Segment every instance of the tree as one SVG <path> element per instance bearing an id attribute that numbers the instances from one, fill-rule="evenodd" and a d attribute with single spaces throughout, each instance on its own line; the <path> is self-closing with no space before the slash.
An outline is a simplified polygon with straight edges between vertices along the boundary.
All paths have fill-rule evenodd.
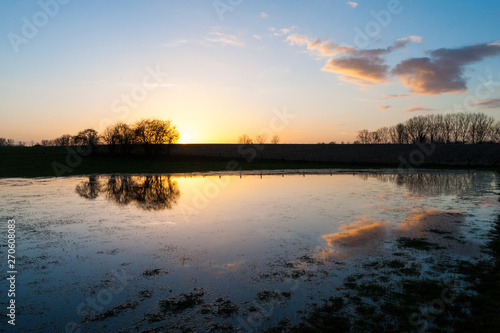
<path id="1" fill-rule="evenodd" d="M 105 143 L 109 145 L 110 150 L 112 153 L 119 152 L 123 154 L 129 154 L 131 150 L 131 146 L 134 142 L 135 138 L 135 133 L 129 125 L 122 122 L 117 123 L 109 126 L 105 129 L 103 133 L 102 138 Z"/>
<path id="2" fill-rule="evenodd" d="M 418 116 L 409 119 L 406 123 L 407 132 L 411 143 L 425 142 L 427 138 L 427 119 L 423 116 Z"/>
<path id="3" fill-rule="evenodd" d="M 474 113 L 469 115 L 470 119 L 470 127 L 469 131 L 470 139 L 471 143 L 480 143 L 484 142 L 494 123 L 494 118 L 486 115 L 482 113 Z"/>
<path id="4" fill-rule="evenodd" d="M 254 142 L 257 144 L 264 144 L 267 140 L 265 136 L 265 135 L 260 134 L 258 135 L 257 135 Z"/>
<path id="5" fill-rule="evenodd" d="M 270 144 L 278 144 L 280 141 L 280 137 L 277 135 L 273 135 L 273 137 L 272 137 L 270 142 L 272 143 Z"/>
<path id="6" fill-rule="evenodd" d="M 54 145 L 57 146 L 68 146 L 75 142 L 75 138 L 72 136 L 68 134 L 66 134 L 54 139 Z"/>
<path id="7" fill-rule="evenodd" d="M 85 129 L 87 130 L 80 131 L 73 139 L 75 144 L 80 145 L 88 145 L 91 147 L 91 151 L 94 152 L 96 147 L 99 142 L 100 139 L 98 133 L 93 129 Z"/>
<path id="8" fill-rule="evenodd" d="M 238 142 L 238 143 L 243 144 L 252 144 L 253 142 L 250 136 L 246 134 L 243 134 L 243 135 L 239 137 Z"/>
<path id="9" fill-rule="evenodd" d="M 48 146 L 53 146 L 54 144 L 53 140 L 42 140 L 41 143 L 41 145 L 45 147 Z"/>
<path id="10" fill-rule="evenodd" d="M 0 146 L 5 146 L 7 141 L 5 138 L 0 138 Z"/>
<path id="11" fill-rule="evenodd" d="M 147 154 L 153 154 L 157 156 L 161 153 L 162 145 L 167 144 L 167 155 L 170 151 L 170 144 L 178 142 L 180 135 L 175 125 L 172 124 L 170 120 L 148 119 L 144 119 L 136 122 L 132 130 L 135 143 L 139 144 L 143 146 Z"/>
<path id="12" fill-rule="evenodd" d="M 366 129 L 359 131 L 357 137 L 358 141 L 363 144 L 367 144 L 370 143 L 370 134 L 368 130 Z"/>

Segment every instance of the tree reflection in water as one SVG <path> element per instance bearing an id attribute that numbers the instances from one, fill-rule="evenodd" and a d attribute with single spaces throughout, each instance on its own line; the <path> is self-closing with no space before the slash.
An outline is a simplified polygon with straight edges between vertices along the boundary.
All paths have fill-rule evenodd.
<path id="1" fill-rule="evenodd" d="M 103 192 L 107 199 L 120 205 L 127 205 L 134 202 L 139 208 L 146 210 L 156 210 L 171 209 L 176 203 L 181 194 L 176 181 L 172 180 L 170 176 L 155 175 L 143 176 L 114 175 L 107 178 L 103 185 L 96 176 L 90 176 L 88 181 L 84 181 L 76 186 L 76 192 L 81 196 L 87 199 L 95 199 Z"/>
<path id="2" fill-rule="evenodd" d="M 98 197 L 101 190 L 101 186 L 96 176 L 89 176 L 89 180 L 81 183 L 76 187 L 76 192 L 82 197 L 90 200 L 94 199 Z"/>
<path id="3" fill-rule="evenodd" d="M 411 173 L 389 174 L 364 174 L 359 176 L 365 180 L 373 178 L 383 182 L 392 182 L 405 187 L 414 194 L 430 196 L 453 195 L 458 195 L 466 192 L 470 192 L 476 188 L 480 191 L 484 191 L 484 186 L 489 183 L 491 185 L 494 180 L 492 175 L 488 173 L 476 172 L 462 172 L 434 173 Z"/>

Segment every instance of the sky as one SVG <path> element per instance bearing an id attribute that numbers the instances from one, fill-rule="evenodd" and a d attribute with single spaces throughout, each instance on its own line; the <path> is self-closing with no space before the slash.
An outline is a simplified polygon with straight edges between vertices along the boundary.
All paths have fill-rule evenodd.
<path id="1" fill-rule="evenodd" d="M 171 120 L 179 129 L 182 143 L 236 143 L 240 135 L 278 135 L 283 143 L 353 142 L 359 130 L 395 125 L 417 115 L 442 114 L 453 112 L 483 112 L 500 121 L 500 2 L 496 0 L 471 1 L 459 0 L 364 0 L 352 1 L 330 0 L 285 1 L 243 0 L 153 0 L 131 1 L 105 0 L 1 0 L 0 5 L 0 136 L 30 143 L 92 128 L 101 131 L 109 124 L 121 121 L 131 124 L 140 119 L 152 117 Z"/>

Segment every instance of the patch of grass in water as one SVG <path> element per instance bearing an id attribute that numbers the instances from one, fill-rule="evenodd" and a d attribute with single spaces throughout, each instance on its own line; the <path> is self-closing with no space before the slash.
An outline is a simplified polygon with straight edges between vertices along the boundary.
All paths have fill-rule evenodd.
<path id="1" fill-rule="evenodd" d="M 429 229 L 426 231 L 442 235 L 446 234 L 450 234 L 453 232 L 446 231 L 439 229 Z"/>
<path id="2" fill-rule="evenodd" d="M 159 301 L 159 307 L 162 312 L 170 312 L 168 311 L 176 312 L 183 311 L 187 309 L 192 308 L 195 306 L 203 303 L 204 290 L 201 288 L 195 288 L 192 292 L 185 294 L 181 294 L 175 297 L 163 299 Z"/>
<path id="3" fill-rule="evenodd" d="M 398 246 L 404 248 L 409 248 L 413 249 L 426 251 L 433 250 L 443 249 L 445 248 L 435 243 L 430 242 L 427 240 L 423 238 L 412 238 L 402 237 L 398 239 Z"/>

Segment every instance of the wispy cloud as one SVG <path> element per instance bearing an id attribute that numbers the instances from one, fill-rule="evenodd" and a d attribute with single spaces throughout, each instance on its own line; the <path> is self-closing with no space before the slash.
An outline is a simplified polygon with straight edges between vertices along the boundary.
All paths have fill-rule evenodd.
<path id="1" fill-rule="evenodd" d="M 472 105 L 475 106 L 481 109 L 500 109 L 500 98 L 491 98 L 489 99 L 482 100 L 478 103 Z"/>
<path id="2" fill-rule="evenodd" d="M 358 7 L 359 4 L 355 2 L 350 1 L 346 1 L 348 2 L 346 3 L 354 8 Z"/>
<path id="3" fill-rule="evenodd" d="M 209 33 L 210 37 L 208 37 L 204 38 L 204 41 L 220 44 L 224 46 L 228 45 L 235 46 L 243 46 L 244 44 L 236 35 L 221 33 L 223 32 L 218 32 L 214 31 L 216 32 L 211 32 Z"/>
<path id="4" fill-rule="evenodd" d="M 262 37 L 259 35 L 253 35 L 253 37 L 257 39 L 261 39 Z"/>
<path id="5" fill-rule="evenodd" d="M 422 107 L 418 106 L 413 106 L 415 107 L 409 107 L 404 111 L 405 113 L 418 112 L 425 112 L 436 111 L 436 109 Z"/>
<path id="6" fill-rule="evenodd" d="M 261 18 L 265 19 L 269 17 L 270 16 L 266 13 L 265 12 L 261 12 L 260 15 Z"/>
<path id="7" fill-rule="evenodd" d="M 464 74 L 464 70 L 466 65 L 477 62 L 488 57 L 500 56 L 500 46 L 496 43 L 489 44 L 480 44 L 454 49 L 443 48 L 431 51 L 429 57 L 415 58 L 404 60 L 394 68 L 393 73 L 398 75 L 403 84 L 410 89 L 413 93 L 427 95 L 436 95 L 444 93 L 458 93 L 463 92 L 467 89 Z"/>
<path id="8" fill-rule="evenodd" d="M 282 28 L 278 29 L 273 27 L 267 29 L 270 30 L 272 33 L 272 35 L 277 36 L 281 36 L 290 34 L 295 28 L 295 26 L 291 26 L 290 28 Z"/>
<path id="9" fill-rule="evenodd" d="M 182 40 L 171 41 L 173 42 L 162 43 L 158 46 L 162 47 L 169 48 L 174 48 L 179 47 L 181 46 L 189 43 L 189 41 L 185 39 L 180 39 Z"/>
<path id="10" fill-rule="evenodd" d="M 328 39 L 321 40 L 320 38 L 313 39 L 308 36 L 295 33 L 287 36 L 287 41 L 292 45 L 307 46 L 307 49 L 311 51 L 313 54 L 318 55 L 324 57 L 329 57 L 337 55 L 337 54 L 350 51 L 353 48 L 346 46 L 342 46 L 338 44 L 332 42 Z"/>
<path id="11" fill-rule="evenodd" d="M 387 110 L 393 106 L 387 105 L 378 105 L 376 106 L 380 109 L 379 110 L 383 111 Z"/>
<path id="12" fill-rule="evenodd" d="M 385 94 L 383 95 L 382 95 L 380 99 L 388 99 L 399 98 L 411 96 L 411 94 Z"/>

